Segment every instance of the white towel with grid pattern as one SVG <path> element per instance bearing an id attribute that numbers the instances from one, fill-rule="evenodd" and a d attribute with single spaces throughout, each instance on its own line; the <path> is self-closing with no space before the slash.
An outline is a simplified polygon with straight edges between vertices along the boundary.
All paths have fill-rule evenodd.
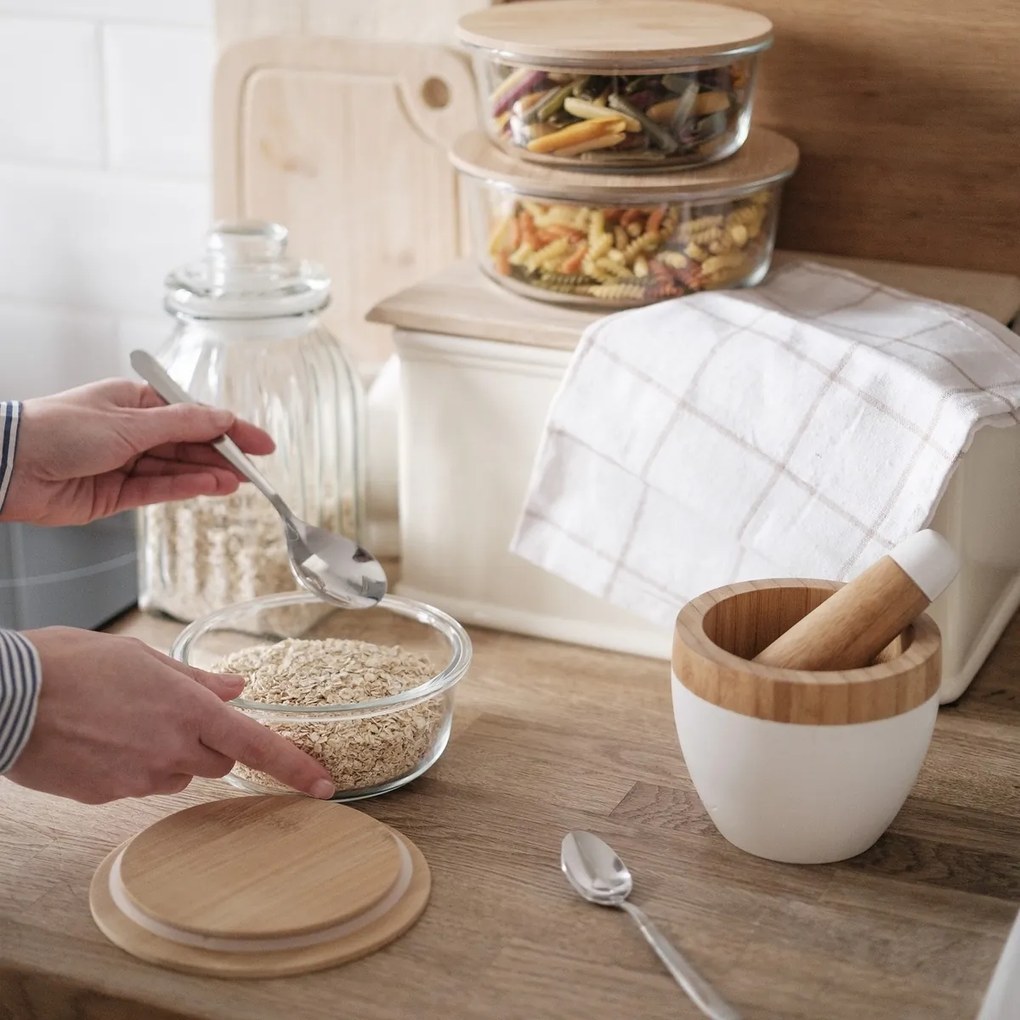
<path id="1" fill-rule="evenodd" d="M 982 313 L 905 294 L 843 270 L 804 261 L 784 266 L 754 289 L 703 293 L 601 318 L 585 331 L 552 406 L 511 550 L 594 595 L 658 623 L 671 624 L 679 606 L 701 592 L 731 582 L 779 575 L 847 580 L 930 520 L 955 468 L 979 427 L 1015 425 L 1020 419 L 1020 337 Z"/>

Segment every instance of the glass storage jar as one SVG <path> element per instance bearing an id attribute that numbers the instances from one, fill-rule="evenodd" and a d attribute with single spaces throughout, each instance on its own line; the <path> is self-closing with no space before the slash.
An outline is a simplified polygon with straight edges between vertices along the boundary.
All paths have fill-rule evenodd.
<path id="1" fill-rule="evenodd" d="M 708 164 L 734 154 L 745 141 L 750 125 L 760 55 L 772 44 L 771 20 L 756 12 L 695 0 L 532 0 L 526 4 L 499 4 L 465 14 L 458 22 L 458 38 L 471 51 L 479 98 L 481 124 L 492 140 L 513 156 L 536 163 L 589 170 L 645 172 Z"/>
<path id="2" fill-rule="evenodd" d="M 776 236 L 782 185 L 796 170 L 800 152 L 794 142 L 775 132 L 756 127 L 738 154 L 723 162 L 666 175 L 610 175 L 537 167 L 513 159 L 475 130 L 457 139 L 450 158 L 464 179 L 472 249 L 482 271 L 505 288 L 531 298 L 558 303 L 611 309 L 631 307 L 705 290 L 756 285 L 768 272 Z"/>
<path id="3" fill-rule="evenodd" d="M 198 401 L 226 408 L 266 429 L 277 443 L 274 454 L 257 458 L 258 465 L 299 517 L 360 541 L 364 499 L 363 384 L 338 340 L 325 329 L 318 316 L 328 302 L 330 281 L 320 265 L 292 259 L 286 254 L 287 230 L 279 224 L 254 221 L 216 224 L 208 234 L 205 258 L 172 271 L 166 281 L 166 309 L 177 320 L 172 334 L 156 356 L 168 373 Z M 282 524 L 271 504 L 252 485 L 245 484 L 228 497 L 204 497 L 145 508 L 140 512 L 139 605 L 188 622 L 235 602 L 297 588 L 290 570 Z"/>

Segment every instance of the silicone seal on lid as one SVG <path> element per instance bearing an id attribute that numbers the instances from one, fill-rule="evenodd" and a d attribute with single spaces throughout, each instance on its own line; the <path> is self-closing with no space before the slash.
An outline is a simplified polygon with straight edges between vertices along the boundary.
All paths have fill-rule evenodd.
<path id="1" fill-rule="evenodd" d="M 306 314 L 323 308 L 329 301 L 330 281 L 323 267 L 315 263 L 290 259 L 286 253 L 288 232 L 282 225 L 266 221 L 217 222 L 207 235 L 205 256 L 200 260 L 177 268 L 167 276 L 165 306 L 169 312 L 193 318 L 240 319 L 270 318 Z"/>

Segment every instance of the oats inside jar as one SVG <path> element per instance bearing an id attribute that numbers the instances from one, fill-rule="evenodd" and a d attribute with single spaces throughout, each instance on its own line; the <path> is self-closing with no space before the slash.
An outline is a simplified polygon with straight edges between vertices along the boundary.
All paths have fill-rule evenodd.
<path id="1" fill-rule="evenodd" d="M 448 715 L 445 695 L 350 716 L 339 709 L 335 712 L 302 713 L 301 708 L 317 706 L 352 706 L 366 701 L 390 697 L 420 687 L 437 673 L 427 656 L 395 646 L 384 646 L 356 640 L 290 638 L 271 645 L 246 647 L 225 657 L 213 666 L 216 671 L 244 675 L 247 682 L 241 698 L 266 705 L 293 706 L 293 713 L 242 708 L 245 713 L 284 736 L 327 767 L 339 793 L 371 789 L 409 775 L 429 759 L 440 738 Z M 233 776 L 260 789 L 284 789 L 277 780 L 238 762 L 233 769 Z"/>

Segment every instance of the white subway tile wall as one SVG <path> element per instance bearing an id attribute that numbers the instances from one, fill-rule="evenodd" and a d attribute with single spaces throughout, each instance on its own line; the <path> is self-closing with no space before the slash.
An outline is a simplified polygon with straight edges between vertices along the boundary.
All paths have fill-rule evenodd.
<path id="1" fill-rule="evenodd" d="M 22 399 L 43 395 L 74 386 L 85 380 L 119 374 L 119 348 L 109 342 L 117 327 L 113 315 L 0 301 L 0 335 L 3 339 L 3 361 L 17 361 L 17 391 L 10 394 Z M 9 381 L 6 372 L 3 377 L 4 390 L 8 391 Z"/>
<path id="2" fill-rule="evenodd" d="M 17 13 L 44 16 L 61 16 L 91 20 L 117 20 L 141 23 L 212 26 L 214 16 L 212 0 L 112 0 L 0 0 L 0 14 Z"/>
<path id="3" fill-rule="evenodd" d="M 102 45 L 110 167 L 114 170 L 136 171 L 155 174 L 177 174 L 205 179 L 210 175 L 210 141 L 208 127 L 208 110 L 215 54 L 214 40 L 210 32 L 196 28 L 116 24 L 104 26 Z"/>
<path id="4" fill-rule="evenodd" d="M 160 179 L 95 171 L 72 174 L 46 167 L 0 166 L 0 274 L 0 296 L 30 301 L 52 308 L 61 305 L 116 314 L 137 314 L 161 308 L 163 277 L 173 265 L 201 253 L 202 237 L 208 225 L 208 185 L 206 181 Z"/>
<path id="5" fill-rule="evenodd" d="M 102 164 L 101 103 L 96 25 L 81 21 L 54 21 L 36 18 L 6 17 L 0 19 L 0 158 L 50 161 L 73 165 L 98 166 Z"/>
<path id="6" fill-rule="evenodd" d="M 0 399 L 33 396 L 128 370 L 126 353 L 138 345 L 152 350 L 169 331 L 171 323 L 162 311 L 163 279 L 168 269 L 199 254 L 211 215 L 210 146 L 211 77 L 214 60 L 213 0 L 0 0 Z"/>

